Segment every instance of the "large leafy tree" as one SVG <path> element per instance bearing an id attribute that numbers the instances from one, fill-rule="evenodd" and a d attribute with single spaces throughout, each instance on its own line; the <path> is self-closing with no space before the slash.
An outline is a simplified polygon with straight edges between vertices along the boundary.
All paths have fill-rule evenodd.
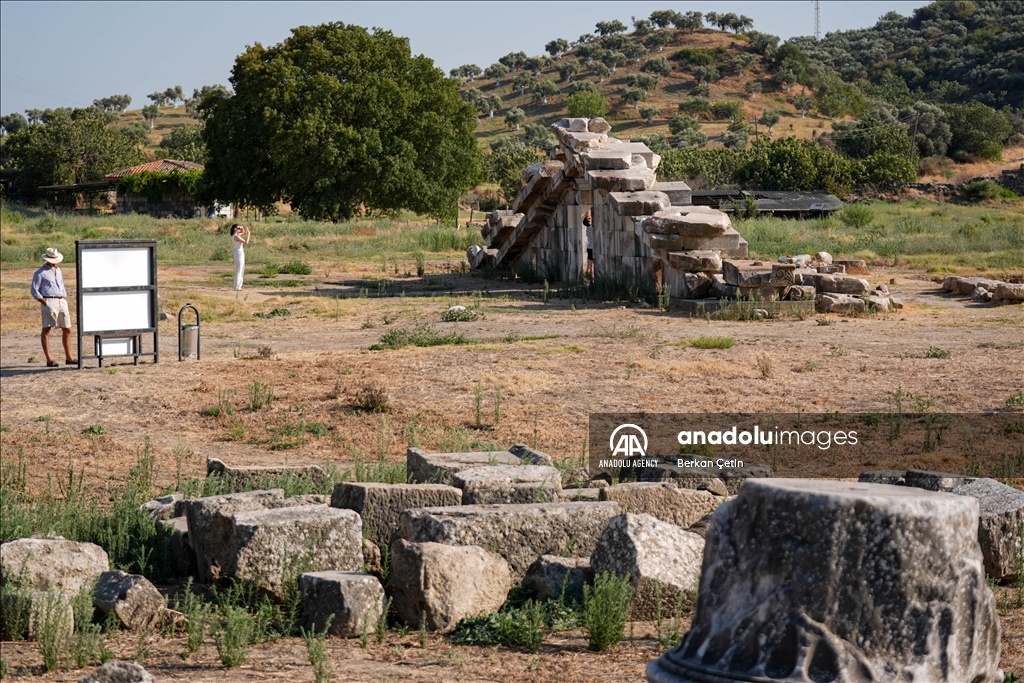
<path id="1" fill-rule="evenodd" d="M 47 112 L 45 122 L 25 127 L 9 137 L 4 150 L 11 155 L 12 166 L 21 171 L 18 182 L 25 198 L 35 198 L 38 186 L 89 182 L 102 180 L 106 174 L 142 162 L 143 154 L 135 141 L 107 123 L 104 113 L 94 108 L 82 109 L 61 109 Z"/>
<path id="2" fill-rule="evenodd" d="M 205 163 L 206 151 L 202 138 L 202 124 L 197 126 L 191 125 L 179 126 L 173 129 L 170 134 L 164 137 L 160 143 L 161 150 L 166 152 L 168 158 L 199 163 Z"/>
<path id="3" fill-rule="evenodd" d="M 942 107 L 947 116 L 951 137 L 948 147 L 949 154 L 955 158 L 968 158 L 972 156 L 978 156 L 993 160 L 1000 160 L 1004 142 L 1013 131 L 1012 126 L 1001 113 L 981 103 L 975 102 L 968 105 L 946 105 Z"/>
<path id="4" fill-rule="evenodd" d="M 480 160 L 473 133 L 476 123 L 473 107 L 460 99 L 456 83 L 444 76 L 428 57 L 411 55 L 408 40 L 379 29 L 372 31 L 340 22 L 295 28 L 285 41 L 268 49 L 256 43 L 237 58 L 231 76 L 234 95 L 213 94 L 199 106 L 207 113 L 203 137 L 207 150 L 206 177 L 208 195 L 273 212 L 275 201 L 286 201 L 306 218 L 340 221 L 363 211 L 386 212 L 407 209 L 438 217 L 454 217 L 459 196 L 479 178 Z"/>

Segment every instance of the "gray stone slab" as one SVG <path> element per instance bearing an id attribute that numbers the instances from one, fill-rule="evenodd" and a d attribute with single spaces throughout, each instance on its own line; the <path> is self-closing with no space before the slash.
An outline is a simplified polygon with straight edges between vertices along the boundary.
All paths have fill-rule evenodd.
<path id="1" fill-rule="evenodd" d="M 610 192 L 609 197 L 613 211 L 622 216 L 640 216 L 651 215 L 669 206 L 670 202 L 668 196 L 661 192 L 649 191 L 641 191 L 637 192 Z"/>
<path id="2" fill-rule="evenodd" d="M 1024 492 L 989 478 L 982 478 L 962 485 L 952 490 L 953 494 L 969 496 L 978 500 L 980 508 L 979 533 L 978 538 L 984 559 L 986 573 L 991 577 L 1000 580 L 1016 578 L 1019 562 L 1024 561 Z"/>
<path id="3" fill-rule="evenodd" d="M 377 619 L 383 615 L 385 607 L 385 592 L 377 577 L 365 573 L 328 570 L 301 574 L 299 581 L 303 612 L 308 624 L 307 628 L 323 633 L 326 629 L 329 634 L 343 638 L 351 638 L 374 630 Z"/>
<path id="4" fill-rule="evenodd" d="M 519 581 L 535 559 L 543 554 L 589 556 L 596 546 L 597 540 L 608 521 L 619 512 L 619 505 L 613 502 L 573 502 L 527 505 L 484 505 L 408 510 L 402 513 L 399 534 L 408 541 L 446 543 L 456 545 L 476 545 L 499 554 L 507 560 L 512 569 L 514 580 Z"/>
<path id="5" fill-rule="evenodd" d="M 712 513 L 725 499 L 707 491 L 679 487 L 670 482 L 629 482 L 599 489 L 599 500 L 617 502 L 623 512 L 638 514 L 646 514 L 684 529 L 689 527 L 704 517 Z"/>
<path id="6" fill-rule="evenodd" d="M 283 489 L 273 489 L 185 500 L 185 507 L 189 541 L 196 555 L 198 580 L 202 583 L 211 583 L 234 575 L 233 535 L 234 531 L 233 515 L 236 513 L 280 507 L 284 501 Z"/>
<path id="7" fill-rule="evenodd" d="M 391 484 L 368 482 L 355 483 L 340 483 L 335 486 L 330 503 L 332 507 L 353 510 L 361 516 L 365 535 L 379 547 L 387 548 L 398 528 L 399 517 L 402 511 L 413 508 L 453 506 L 462 505 L 462 489 L 440 484 Z"/>
<path id="8" fill-rule="evenodd" d="M 352 510 L 316 505 L 235 513 L 233 520 L 232 550 L 231 565 L 235 569 L 232 578 L 251 582 L 277 600 L 283 600 L 285 574 L 298 562 L 312 570 L 362 571 L 364 563 L 362 548 L 362 524 L 359 515 Z"/>
<path id="9" fill-rule="evenodd" d="M 0 584 L 5 584 L 9 581 L 19 581 L 22 577 L 31 589 L 41 591 L 61 591 L 73 594 L 96 579 L 110 568 L 107 553 L 99 545 L 58 539 L 23 538 L 0 544 Z"/>

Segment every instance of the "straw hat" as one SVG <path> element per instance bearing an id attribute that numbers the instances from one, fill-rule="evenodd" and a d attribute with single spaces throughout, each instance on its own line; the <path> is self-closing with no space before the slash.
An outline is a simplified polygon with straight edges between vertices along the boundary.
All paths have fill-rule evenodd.
<path id="1" fill-rule="evenodd" d="M 43 260 L 52 264 L 57 264 L 63 261 L 64 257 L 56 248 L 51 247 L 46 249 L 46 251 L 43 256 Z"/>

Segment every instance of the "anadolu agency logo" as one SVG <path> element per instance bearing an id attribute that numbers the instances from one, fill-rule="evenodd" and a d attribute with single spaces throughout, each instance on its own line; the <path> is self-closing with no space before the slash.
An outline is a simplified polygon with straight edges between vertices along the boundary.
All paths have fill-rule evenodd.
<path id="1" fill-rule="evenodd" d="M 621 424 L 611 434 L 609 442 L 612 457 L 621 456 L 626 458 L 637 457 L 645 457 L 648 446 L 648 438 L 644 430 L 635 424 Z M 642 446 L 640 440 L 642 438 Z"/>

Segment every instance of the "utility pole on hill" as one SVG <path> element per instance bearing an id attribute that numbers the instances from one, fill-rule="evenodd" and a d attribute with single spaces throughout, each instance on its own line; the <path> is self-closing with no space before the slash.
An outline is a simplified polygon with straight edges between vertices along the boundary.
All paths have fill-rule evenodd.
<path id="1" fill-rule="evenodd" d="M 820 41 L 820 0 L 814 0 L 814 34 L 816 41 Z"/>

